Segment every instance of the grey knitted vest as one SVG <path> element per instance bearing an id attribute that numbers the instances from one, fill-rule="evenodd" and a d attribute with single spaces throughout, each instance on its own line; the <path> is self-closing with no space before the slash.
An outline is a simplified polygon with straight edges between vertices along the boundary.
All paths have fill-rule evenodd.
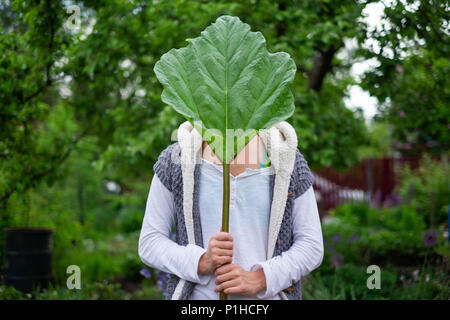
<path id="1" fill-rule="evenodd" d="M 181 164 L 173 159 L 181 157 L 181 149 L 177 141 L 167 147 L 160 155 L 154 166 L 154 172 L 169 191 L 173 193 L 175 216 L 176 214 L 176 242 L 180 245 L 186 246 L 188 243 L 188 239 L 183 208 L 183 180 Z M 294 167 L 290 179 L 287 200 L 280 230 L 278 234 L 273 256 L 276 256 L 289 249 L 293 243 L 292 211 L 294 200 L 305 192 L 313 183 L 313 176 L 305 159 L 298 149 L 296 151 Z M 199 183 L 194 183 L 193 212 L 195 244 L 203 248 L 203 241 L 199 208 Z M 286 299 L 302 299 L 300 280 L 290 287 L 283 290 Z M 170 274 L 165 293 L 167 299 L 171 299 L 176 287 L 180 280 L 176 275 Z M 196 284 L 187 280 L 178 299 L 189 299 Z M 200 169 L 200 164 L 195 164 L 194 177 L 195 182 L 199 181 Z M 271 201 L 273 198 L 273 188 L 275 175 L 271 175 Z"/>

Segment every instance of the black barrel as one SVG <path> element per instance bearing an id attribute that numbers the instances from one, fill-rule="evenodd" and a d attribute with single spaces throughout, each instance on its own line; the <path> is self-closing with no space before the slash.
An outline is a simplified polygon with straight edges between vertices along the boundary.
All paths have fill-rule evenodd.
<path id="1" fill-rule="evenodd" d="M 52 261 L 53 239 L 53 230 L 38 228 L 7 228 L 5 231 L 5 270 L 4 275 L 5 285 L 11 285 L 21 292 L 26 293 L 30 292 L 36 288 L 42 289 L 47 288 L 49 283 L 52 279 Z"/>

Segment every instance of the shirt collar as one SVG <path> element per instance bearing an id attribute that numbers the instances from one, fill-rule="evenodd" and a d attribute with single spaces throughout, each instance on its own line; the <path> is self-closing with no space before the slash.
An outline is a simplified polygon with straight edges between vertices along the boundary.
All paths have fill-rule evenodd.
<path id="1" fill-rule="evenodd" d="M 272 166 L 268 166 L 270 167 L 258 168 L 256 169 L 246 168 L 245 171 L 236 176 L 230 174 L 230 178 L 237 180 L 254 175 L 270 175 L 275 173 Z M 201 161 L 202 170 L 210 174 L 217 176 L 218 178 L 222 178 L 223 172 L 223 167 L 212 162 L 208 160 L 202 158 Z"/>

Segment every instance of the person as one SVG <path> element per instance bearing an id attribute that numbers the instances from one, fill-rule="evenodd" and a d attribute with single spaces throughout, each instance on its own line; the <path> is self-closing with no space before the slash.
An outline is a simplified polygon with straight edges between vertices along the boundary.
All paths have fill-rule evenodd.
<path id="1" fill-rule="evenodd" d="M 297 147 L 297 138 L 294 128 L 286 122 L 280 122 L 268 129 L 260 130 L 230 164 L 230 198 L 229 233 L 221 232 L 223 179 L 221 162 L 191 123 L 186 121 L 177 129 L 178 141 L 169 145 L 159 156 L 155 164 L 140 235 L 138 252 L 143 263 L 169 274 L 165 295 L 167 299 L 209 300 L 219 298 L 219 292 L 223 290 L 228 295 L 228 299 L 302 299 L 301 279 L 321 264 L 323 257 L 323 240 L 319 215 L 313 187 L 313 176 L 305 159 Z M 176 234 L 176 241 L 171 240 L 172 229 Z"/>

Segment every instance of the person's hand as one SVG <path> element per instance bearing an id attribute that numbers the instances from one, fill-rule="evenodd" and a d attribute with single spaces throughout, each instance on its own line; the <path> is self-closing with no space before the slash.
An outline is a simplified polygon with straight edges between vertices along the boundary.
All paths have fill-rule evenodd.
<path id="1" fill-rule="evenodd" d="M 216 269 L 224 264 L 228 264 L 232 262 L 233 248 L 233 238 L 230 233 L 220 232 L 211 237 L 209 241 L 209 245 L 207 251 L 201 257 L 199 261 L 198 268 L 198 274 L 213 274 Z"/>
<path id="2" fill-rule="evenodd" d="M 215 273 L 216 277 L 215 283 L 217 284 L 215 291 L 219 292 L 223 290 L 226 294 L 237 294 L 247 296 L 252 296 L 266 289 L 266 280 L 263 268 L 256 271 L 247 271 L 241 267 L 235 264 L 228 264 L 218 268 Z"/>

